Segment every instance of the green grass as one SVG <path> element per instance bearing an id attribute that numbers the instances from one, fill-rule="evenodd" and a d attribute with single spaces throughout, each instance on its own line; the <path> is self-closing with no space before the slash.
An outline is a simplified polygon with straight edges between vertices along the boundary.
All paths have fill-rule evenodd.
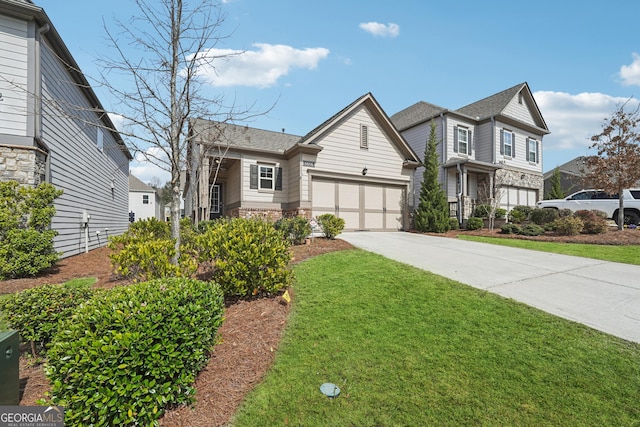
<path id="1" fill-rule="evenodd" d="M 343 426 L 506 425 L 532 426 L 549 425 L 637 425 L 640 421 L 640 345 L 630 343 L 517 303 L 361 250 L 335 252 L 313 258 L 296 266 L 295 300 L 290 319 L 273 367 L 265 379 L 247 398 L 233 422 L 233 426 Z M 343 392 L 333 401 L 321 394 L 319 387 L 326 382 L 336 383 Z"/>
<path id="2" fill-rule="evenodd" d="M 603 245 L 564 243 L 546 242 L 518 239 L 490 237 L 459 235 L 459 239 L 527 249 L 570 255 L 622 263 L 640 265 L 640 246 L 634 245 Z"/>

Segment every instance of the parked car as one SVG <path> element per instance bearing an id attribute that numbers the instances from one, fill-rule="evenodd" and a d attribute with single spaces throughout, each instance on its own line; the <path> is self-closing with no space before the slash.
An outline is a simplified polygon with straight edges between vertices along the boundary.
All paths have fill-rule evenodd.
<path id="1" fill-rule="evenodd" d="M 576 192 L 563 199 L 542 200 L 537 203 L 537 208 L 569 209 L 573 211 L 584 210 L 597 210 L 605 212 L 608 218 L 618 222 L 619 200 L 619 194 L 610 194 L 602 190 L 588 189 Z M 640 224 L 640 189 L 623 189 L 624 213 L 624 224 Z"/>

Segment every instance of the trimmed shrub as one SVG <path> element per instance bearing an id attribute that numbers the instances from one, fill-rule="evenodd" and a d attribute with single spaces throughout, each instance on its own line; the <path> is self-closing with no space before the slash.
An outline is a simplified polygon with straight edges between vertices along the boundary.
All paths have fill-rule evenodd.
<path id="1" fill-rule="evenodd" d="M 473 217 L 484 218 L 488 218 L 491 211 L 491 206 L 488 204 L 477 204 L 472 214 Z"/>
<path id="2" fill-rule="evenodd" d="M 109 239 L 108 247 L 113 251 L 109 256 L 116 272 L 124 277 L 134 277 L 138 280 L 142 281 L 165 277 L 182 276 L 187 277 L 192 275 L 197 269 L 196 254 L 196 234 L 189 219 L 181 220 L 181 237 L 183 241 L 181 245 L 181 256 L 177 265 L 170 263 L 176 253 L 174 241 L 170 236 L 170 224 L 152 217 L 144 220 L 132 223 L 128 231 L 119 236 L 114 236 Z"/>
<path id="3" fill-rule="evenodd" d="M 507 211 L 506 209 L 502 208 L 497 208 L 494 213 L 494 218 L 499 219 L 501 219 L 505 218 Z"/>
<path id="4" fill-rule="evenodd" d="M 483 218 L 474 217 L 472 217 L 467 219 L 465 227 L 468 230 L 474 230 L 481 229 L 484 227 L 484 223 L 482 219 Z"/>
<path id="5" fill-rule="evenodd" d="M 581 231 L 582 233 L 591 234 L 600 234 L 606 232 L 608 227 L 606 219 L 606 213 L 601 211 L 593 210 L 579 210 L 574 213 L 574 217 L 580 218 L 583 222 L 583 227 Z"/>
<path id="6" fill-rule="evenodd" d="M 573 216 L 573 212 L 572 210 L 567 208 L 563 208 L 558 210 L 558 217 L 561 218 L 571 216 Z"/>
<path id="7" fill-rule="evenodd" d="M 311 226 L 305 217 L 299 216 L 291 218 L 282 218 L 274 223 L 274 227 L 285 235 L 293 245 L 299 245 L 305 242 L 306 237 L 312 233 L 312 229 Z"/>
<path id="8" fill-rule="evenodd" d="M 522 211 L 513 209 L 509 212 L 508 217 L 509 221 L 515 224 L 519 224 L 527 220 L 527 214 L 526 214 Z"/>
<path id="9" fill-rule="evenodd" d="M 345 223 L 344 219 L 337 217 L 332 214 L 324 214 L 317 217 L 317 220 L 324 233 L 326 238 L 333 239 L 344 230 Z"/>
<path id="10" fill-rule="evenodd" d="M 21 339 L 26 342 L 30 342 L 33 356 L 44 353 L 47 345 L 58 330 L 59 322 L 70 317 L 75 308 L 93 296 L 97 291 L 87 287 L 56 285 L 43 285 L 10 295 L 0 301 L 0 311 L 10 327 L 18 331 Z"/>
<path id="11" fill-rule="evenodd" d="M 531 211 L 529 215 L 529 220 L 538 225 L 543 225 L 554 222 L 558 217 L 558 212 L 556 209 L 548 208 L 536 208 Z"/>
<path id="12" fill-rule="evenodd" d="M 449 221 L 449 226 L 450 230 L 459 230 L 460 226 L 457 218 L 453 217 L 450 217 L 448 221 Z"/>
<path id="13" fill-rule="evenodd" d="M 271 223 L 254 219 L 233 218 L 219 221 L 197 238 L 201 249 L 200 261 L 212 263 L 212 277 L 222 288 L 225 295 L 243 297 L 262 293 L 271 294 L 289 285 L 292 280 L 292 273 L 288 266 L 291 256 L 289 243 Z"/>
<path id="14" fill-rule="evenodd" d="M 500 233 L 503 234 L 520 234 L 521 230 L 521 228 L 518 224 L 507 223 L 502 226 L 501 229 Z"/>
<path id="15" fill-rule="evenodd" d="M 528 236 L 536 236 L 544 234 L 545 230 L 540 226 L 536 224 L 526 224 L 521 227 L 519 232 L 518 233 L 518 234 Z"/>
<path id="16" fill-rule="evenodd" d="M 216 340 L 216 333 L 223 320 L 224 306 L 222 293 L 217 285 L 194 280 L 173 278 L 141 283 L 112 289 L 101 298 L 93 298 L 77 309 L 72 318 L 62 324 L 51 345 L 45 372 L 52 386 L 50 404 L 66 406 L 65 423 L 71 425 L 113 426 L 118 425 L 154 425 L 167 407 L 194 402 L 193 384 L 197 374 L 205 365 Z"/>
<path id="17" fill-rule="evenodd" d="M 561 235 L 577 235 L 582 231 L 584 224 L 580 218 L 573 216 L 570 217 L 565 217 L 557 219 L 553 224 L 553 228 L 555 232 Z"/>
<path id="18" fill-rule="evenodd" d="M 0 279 L 32 276 L 54 265 L 58 260 L 60 254 L 54 251 L 53 240 L 58 233 L 48 228 L 56 211 L 52 202 L 64 192 L 47 183 L 43 183 L 36 187 L 22 186 L 17 181 L 0 181 Z"/>

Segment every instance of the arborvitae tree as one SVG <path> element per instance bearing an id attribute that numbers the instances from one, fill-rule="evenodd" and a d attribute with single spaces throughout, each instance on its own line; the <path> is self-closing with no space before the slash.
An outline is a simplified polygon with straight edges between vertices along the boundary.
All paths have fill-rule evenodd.
<path id="1" fill-rule="evenodd" d="M 420 198 L 419 204 L 415 213 L 415 221 L 416 229 L 423 232 L 429 232 L 444 233 L 450 229 L 449 218 L 449 208 L 446 196 L 438 180 L 439 163 L 437 149 L 439 143 L 436 139 L 436 125 L 432 120 L 430 133 L 424 156 L 424 165 L 423 180 L 421 185 Z"/>
<path id="2" fill-rule="evenodd" d="M 553 174 L 550 179 L 550 189 L 547 195 L 546 199 L 564 199 L 565 195 L 561 185 L 561 178 L 560 171 L 557 166 L 554 170 Z"/>

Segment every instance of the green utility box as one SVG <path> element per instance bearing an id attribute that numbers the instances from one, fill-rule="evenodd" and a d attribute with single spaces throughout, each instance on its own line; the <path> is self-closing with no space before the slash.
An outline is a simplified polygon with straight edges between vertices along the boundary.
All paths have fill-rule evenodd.
<path id="1" fill-rule="evenodd" d="M 0 332 L 0 406 L 6 406 L 19 405 L 19 335 L 17 331 L 8 331 L 6 332 Z"/>

